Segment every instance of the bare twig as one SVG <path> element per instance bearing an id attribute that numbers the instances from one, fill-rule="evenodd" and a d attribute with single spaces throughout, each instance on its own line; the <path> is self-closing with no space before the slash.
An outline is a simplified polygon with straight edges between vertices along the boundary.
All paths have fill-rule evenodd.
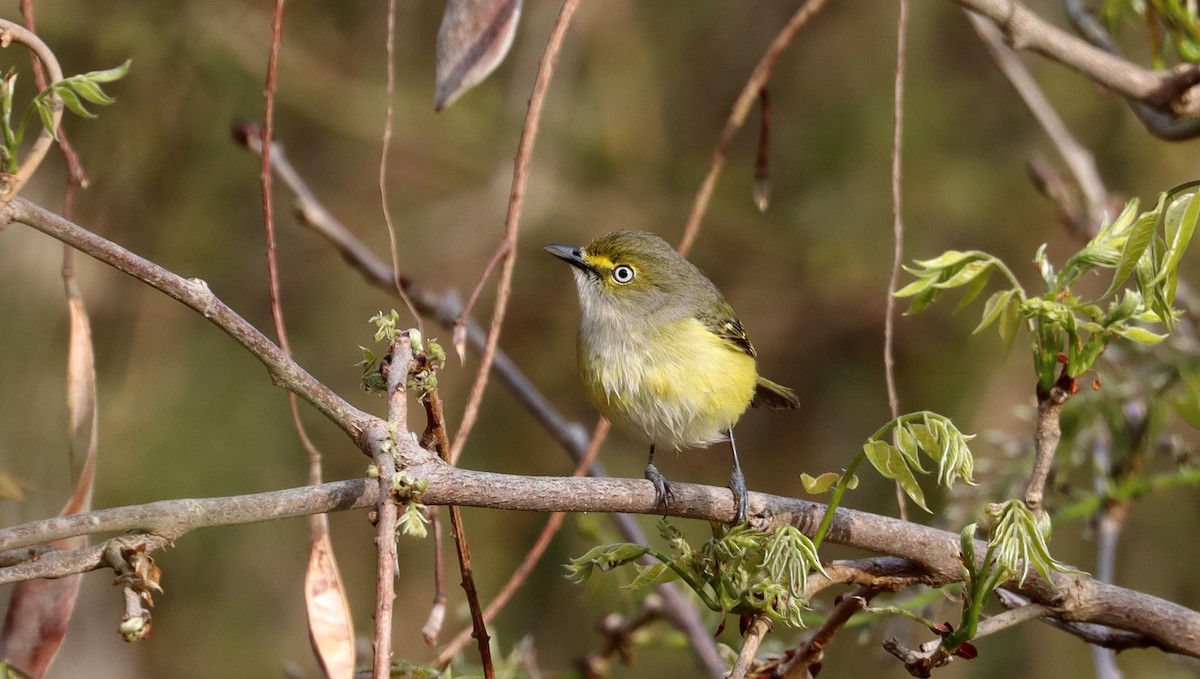
<path id="1" fill-rule="evenodd" d="M 896 292 L 903 258 L 904 230 L 902 205 L 903 167 L 904 94 L 906 70 L 906 40 L 909 11 L 909 0 L 900 0 L 897 30 L 896 64 L 894 82 L 893 113 L 894 117 L 892 147 L 891 181 L 893 217 L 893 257 L 885 304 L 884 353 L 885 380 L 889 407 L 892 419 L 898 418 L 900 414 L 899 400 L 896 386 L 894 349 Z M 907 520 L 906 494 L 898 480 L 895 484 L 895 492 L 900 518 Z M 893 445 L 898 435 L 898 428 L 893 434 Z"/>
<path id="2" fill-rule="evenodd" d="M 578 662 L 586 677 L 604 677 L 609 675 L 607 670 L 613 656 L 618 656 L 623 663 L 630 664 L 632 660 L 633 636 L 635 632 L 662 617 L 662 598 L 654 594 L 644 597 L 637 615 L 628 618 L 617 613 L 608 614 L 598 623 L 598 629 L 605 638 L 605 645 L 601 650 L 590 654 Z"/>
<path id="3" fill-rule="evenodd" d="M 902 661 L 911 675 L 918 677 L 930 677 L 930 670 L 950 664 L 958 656 L 943 647 L 941 639 L 933 639 L 914 649 L 908 648 L 892 636 L 883 642 L 884 649 Z M 1049 606 L 1041 604 L 1030 604 L 1023 607 L 1014 608 L 983 620 L 979 624 L 974 639 L 979 639 L 1030 620 L 1044 616 L 1052 610 Z"/>
<path id="4" fill-rule="evenodd" d="M 680 253 L 686 257 L 698 235 L 701 222 L 706 212 L 733 138 L 744 124 L 756 99 L 766 86 L 775 63 L 791 43 L 797 33 L 824 5 L 827 0 L 805 0 L 774 39 L 747 80 L 733 106 L 713 154 L 709 169 L 695 198 L 678 247 Z"/>
<path id="5" fill-rule="evenodd" d="M 445 592 L 444 579 L 444 549 L 442 539 L 442 523 L 437 507 L 430 508 L 433 539 L 433 550 L 434 554 L 433 573 L 434 596 L 430 611 L 422 628 L 422 637 L 426 644 L 430 646 L 436 645 L 445 621 L 445 617 L 448 598 Z M 469 635 L 469 627 L 467 633 Z"/>
<path id="6" fill-rule="evenodd" d="M 539 131 L 541 115 L 559 53 L 572 18 L 579 4 L 579 0 L 565 0 L 557 17 L 539 64 L 515 159 L 512 187 L 506 216 L 504 237 L 496 252 L 504 252 L 496 299 L 485 345 L 480 360 L 480 365 L 469 395 L 463 418 L 451 450 L 450 463 L 456 464 L 462 453 L 477 418 L 507 309 L 515 267 L 517 238 L 533 148 Z"/>
<path id="7" fill-rule="evenodd" d="M 1096 530 L 1096 569 L 1095 576 L 1098 581 L 1112 583 L 1115 577 L 1116 555 L 1120 535 L 1129 507 L 1129 502 L 1108 501 L 1102 502 L 1095 518 Z M 1099 497 L 1106 497 L 1112 468 L 1109 456 L 1110 440 L 1098 440 L 1093 445 L 1093 487 Z M 1116 662 L 1115 651 L 1094 644 L 1091 651 L 1097 679 L 1119 679 L 1123 676 Z"/>
<path id="8" fill-rule="evenodd" d="M 1098 229 L 1108 209 L 1108 195 L 1098 171 L 1092 154 L 1076 140 L 1023 63 L 1004 42 L 1001 32 L 994 23 L 973 12 L 967 11 L 967 15 L 1000 71 L 1008 80 L 1046 134 L 1071 173 L 1084 198 L 1085 213 L 1075 219 L 1079 227 Z"/>
<path id="9" fill-rule="evenodd" d="M 759 613 L 754 615 L 746 630 L 742 647 L 728 675 L 729 679 L 745 679 L 754 665 L 758 649 L 766 635 L 770 631 L 772 626 L 769 618 L 765 614 Z"/>
<path id="10" fill-rule="evenodd" d="M 866 609 L 869 603 L 881 590 L 868 586 L 862 586 L 852 594 L 841 597 L 835 608 L 807 642 L 801 646 L 791 658 L 780 666 L 773 675 L 785 679 L 810 679 L 816 675 L 824 658 L 824 650 L 833 638 L 855 614 Z"/>
<path id="11" fill-rule="evenodd" d="M 305 226 L 312 229 L 331 243 L 348 263 L 360 272 L 368 282 L 388 292 L 395 292 L 393 276 L 390 266 L 376 255 L 328 211 L 288 161 L 284 148 L 278 141 L 273 143 L 272 164 L 280 178 L 296 195 L 298 219 Z M 501 349 L 496 349 L 493 368 L 502 383 L 508 386 L 518 400 L 560 444 L 581 454 L 588 443 L 582 426 L 565 418 L 553 404 L 549 402 Z M 435 295 L 401 274 L 398 280 L 420 312 L 437 318 L 444 327 L 451 328 L 461 316 L 461 305 L 453 295 Z M 235 123 L 233 131 L 237 141 L 255 153 L 261 153 L 261 134 L 256 126 L 248 123 Z M 471 321 L 466 324 L 466 339 L 480 351 L 486 345 L 487 336 L 477 323 Z"/>
<path id="12" fill-rule="evenodd" d="M 485 625 L 490 623 L 525 583 L 566 518 L 566 514 L 562 512 L 553 512 L 541 532 L 520 564 L 483 612 L 483 620 Z M 591 466 L 609 429 L 609 422 L 602 417 L 598 422 L 589 447 L 582 459 L 577 464 L 573 476 L 583 476 Z M 472 628 L 467 628 L 462 631 L 442 649 L 433 664 L 439 667 L 446 667 L 462 649 L 471 636 Z"/>
<path id="13" fill-rule="evenodd" d="M 491 655 L 487 623 L 480 606 L 478 593 L 474 581 L 471 553 L 467 541 L 460 508 L 451 504 L 449 511 L 451 522 L 451 531 L 459 558 L 461 585 L 466 595 L 472 621 L 472 634 L 477 640 L 483 669 L 486 679 L 494 679 L 495 672 Z M 421 442 L 423 447 L 427 447 L 431 444 L 443 461 L 447 461 L 450 450 L 449 440 L 446 430 L 442 404 L 438 391 L 435 389 L 422 396 L 427 415 L 427 427 Z"/>
<path id="14" fill-rule="evenodd" d="M 386 80 L 387 105 L 384 128 L 382 135 L 378 182 L 382 212 L 388 236 L 392 267 L 392 285 L 414 319 L 419 331 L 424 335 L 423 320 L 401 283 L 398 245 L 389 205 L 387 187 L 387 162 L 393 130 L 395 79 L 395 42 L 396 0 L 388 0 L 385 53 L 387 61 Z"/>
<path id="15" fill-rule="evenodd" d="M 0 214 L 0 224 L 12 221 L 23 223 L 51 236 L 147 284 L 192 308 L 233 338 L 266 366 L 274 382 L 296 393 L 345 431 L 362 448 L 368 443 L 363 437 L 366 426 L 372 418 L 347 402 L 301 368 L 264 335 L 215 296 L 202 279 L 185 279 L 59 216 L 21 198 L 15 198 Z"/>
<path id="16" fill-rule="evenodd" d="M 376 505 L 377 534 L 376 539 L 377 557 L 374 651 L 372 679 L 388 679 L 390 675 L 393 604 L 395 597 L 394 582 L 397 575 L 397 556 L 396 545 L 398 508 L 392 494 L 394 478 L 398 472 L 396 454 L 401 445 L 401 438 L 408 438 L 406 386 L 412 357 L 411 341 L 407 333 L 399 333 L 390 348 L 386 378 L 388 406 L 388 428 L 391 433 L 391 445 L 378 445 L 374 451 L 374 460 L 378 475 L 378 499 Z"/>
<path id="17" fill-rule="evenodd" d="M 1048 392 L 1044 392 L 1039 384 L 1038 391 L 1037 421 L 1034 435 L 1035 449 L 1035 462 L 1025 496 L 1025 504 L 1039 516 L 1044 514 L 1043 502 L 1044 488 L 1050 472 L 1061 435 L 1060 416 L 1062 408 L 1073 392 L 1074 380 L 1064 375 Z"/>

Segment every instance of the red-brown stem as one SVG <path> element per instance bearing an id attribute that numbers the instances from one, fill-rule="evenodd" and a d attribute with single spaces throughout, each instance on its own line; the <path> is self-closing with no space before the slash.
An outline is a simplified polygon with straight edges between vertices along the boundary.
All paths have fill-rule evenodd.
<path id="1" fill-rule="evenodd" d="M 470 392 L 462 423 L 451 450 L 450 463 L 456 464 L 461 455 L 478 415 L 509 301 L 516 258 L 516 243 L 533 148 L 538 132 L 542 111 L 559 53 L 572 17 L 580 0 L 565 0 L 556 20 L 539 65 L 515 160 L 513 179 L 505 225 L 505 235 L 497 251 L 504 251 L 496 301 L 478 371 Z"/>
<path id="2" fill-rule="evenodd" d="M 471 554 L 462 521 L 460 508 L 452 504 L 449 508 L 452 536 L 454 540 L 460 564 L 461 584 L 466 594 L 472 621 L 472 634 L 477 640 L 485 679 L 494 679 L 494 670 L 485 618 L 480 605 L 478 594 L 474 581 Z M 427 429 L 422 438 L 422 445 L 432 444 L 442 459 L 446 460 L 449 454 L 449 445 L 441 399 L 437 391 L 432 389 L 423 399 L 427 414 Z"/>
<path id="3" fill-rule="evenodd" d="M 732 139 L 744 124 L 754 102 L 768 81 L 774 64 L 790 44 L 797 33 L 824 5 L 827 0 L 807 0 L 795 13 L 769 46 L 759 63 L 751 74 L 734 104 L 722 132 L 711 161 L 709 170 L 694 201 L 678 247 L 679 252 L 685 256 L 690 250 L 699 232 L 700 224 L 707 210 L 717 180 L 727 155 Z"/>
<path id="4" fill-rule="evenodd" d="M 484 624 L 490 623 L 525 583 L 552 540 L 560 529 L 566 517 L 565 512 L 553 512 L 522 562 L 483 612 Z M 598 454 L 610 428 L 608 420 L 601 418 L 597 423 L 591 441 L 587 450 L 576 466 L 572 476 L 584 476 Z M 470 637 L 471 627 L 463 630 L 442 649 L 433 664 L 438 667 L 446 667 L 461 650 Z"/>

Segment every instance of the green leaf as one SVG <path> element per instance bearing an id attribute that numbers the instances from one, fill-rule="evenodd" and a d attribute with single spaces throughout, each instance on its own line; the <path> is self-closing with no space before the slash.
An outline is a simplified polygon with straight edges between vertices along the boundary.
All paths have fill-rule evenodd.
<path id="1" fill-rule="evenodd" d="M 883 477 L 896 481 L 913 502 L 926 511 L 932 513 L 928 508 L 925 502 L 924 494 L 901 452 L 886 442 L 877 440 L 870 440 L 862 447 L 867 458 Z"/>
<path id="2" fill-rule="evenodd" d="M 833 472 L 827 472 L 815 478 L 806 473 L 801 473 L 801 482 L 807 493 L 814 495 L 824 493 L 828 491 L 841 479 L 841 475 Z"/>
<path id="3" fill-rule="evenodd" d="M 86 73 L 81 76 L 91 81 L 99 83 L 104 83 L 113 82 L 122 78 L 129 72 L 131 65 L 131 60 L 126 60 L 122 65 L 113 68 L 99 71 L 94 71 Z"/>
<path id="4" fill-rule="evenodd" d="M 958 306 L 954 309 L 957 312 L 965 308 L 979 296 L 986 287 L 989 280 L 994 269 L 989 266 L 987 270 L 981 275 L 977 276 L 971 282 Z"/>
<path id="5" fill-rule="evenodd" d="M 978 253 L 969 251 L 965 252 L 950 250 L 933 259 L 925 260 L 914 260 L 916 264 L 926 269 L 944 269 L 958 264 L 978 254 Z"/>
<path id="6" fill-rule="evenodd" d="M 1107 297 L 1117 290 L 1125 281 L 1137 266 L 1140 259 L 1153 238 L 1157 223 L 1157 218 L 1163 209 L 1167 194 L 1162 193 L 1155 210 L 1144 213 L 1135 221 L 1123 248 L 1121 257 L 1116 268 L 1112 282 L 1103 296 Z"/>
<path id="7" fill-rule="evenodd" d="M 55 93 L 59 96 L 67 108 L 78 115 L 85 118 L 95 118 L 98 116 L 85 108 L 79 98 L 74 91 L 66 88 L 56 89 Z"/>
<path id="8" fill-rule="evenodd" d="M 58 140 L 57 131 L 57 127 L 54 123 L 53 112 L 51 108 L 34 104 L 44 128 L 50 132 L 56 141 Z M 20 137 L 24 135 L 18 134 L 18 143 Z"/>
<path id="9" fill-rule="evenodd" d="M 919 444 L 914 434 L 905 426 L 901 426 L 897 428 L 895 441 L 897 447 L 909 462 L 911 467 L 921 468 L 919 460 Z"/>
<path id="10" fill-rule="evenodd" d="M 1010 350 L 1017 334 L 1020 328 L 1022 318 L 1020 301 L 1014 296 L 1010 296 L 1001 311 L 1000 315 L 998 328 L 1000 336 L 1007 350 Z"/>
<path id="11" fill-rule="evenodd" d="M 982 274 L 989 269 L 991 265 L 991 261 L 973 261 L 968 263 L 955 273 L 945 280 L 934 284 L 934 287 L 941 289 L 948 289 L 957 287 L 967 284 Z"/>
<path id="12" fill-rule="evenodd" d="M 973 334 L 977 334 L 993 323 L 1001 314 L 1013 294 L 1013 290 L 1002 290 L 993 294 L 988 300 L 985 305 L 980 324 L 974 329 Z"/>
<path id="13" fill-rule="evenodd" d="M 83 99 L 92 103 L 100 105 L 109 105 L 116 101 L 103 91 L 98 84 L 82 79 L 73 79 L 68 86 Z"/>
<path id="14" fill-rule="evenodd" d="M 648 586 L 652 584 L 668 582 L 678 579 L 678 574 L 668 566 L 662 563 L 658 563 L 647 566 L 637 566 L 638 573 L 634 580 L 624 587 L 627 589 L 636 589 Z"/>
<path id="15" fill-rule="evenodd" d="M 1191 195 L 1174 202 L 1167 210 L 1166 229 L 1168 243 L 1166 255 L 1160 277 L 1171 277 L 1172 281 L 1167 299 L 1173 301 L 1178 269 L 1184 253 L 1194 233 L 1197 223 L 1200 219 L 1200 193 L 1192 193 Z M 1183 201 L 1187 202 L 1180 209 L 1180 205 Z"/>
<path id="16" fill-rule="evenodd" d="M 1122 337 L 1141 344 L 1156 344 L 1166 339 L 1167 335 L 1159 335 L 1139 326 L 1113 326 L 1112 330 Z"/>
<path id="17" fill-rule="evenodd" d="M 924 291 L 932 286 L 936 282 L 936 278 L 932 277 L 920 278 L 908 284 L 896 292 L 892 293 L 894 297 L 902 298 L 914 296 Z"/>
<path id="18" fill-rule="evenodd" d="M 903 314 L 909 316 L 918 314 L 924 311 L 942 293 L 939 289 L 932 287 L 931 286 L 914 296 L 909 307 Z"/>

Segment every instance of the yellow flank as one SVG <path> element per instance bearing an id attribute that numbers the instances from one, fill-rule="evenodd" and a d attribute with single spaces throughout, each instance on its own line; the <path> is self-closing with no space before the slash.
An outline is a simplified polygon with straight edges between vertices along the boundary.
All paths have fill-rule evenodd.
<path id="1" fill-rule="evenodd" d="M 708 330 L 698 319 L 687 317 L 649 330 L 650 336 L 630 336 L 609 325 L 609 332 L 580 333 L 578 347 L 580 373 L 589 400 L 604 416 L 626 432 L 660 446 L 674 447 L 702 447 L 727 439 L 726 431 L 738 421 L 753 399 L 758 378 L 755 358 Z"/>

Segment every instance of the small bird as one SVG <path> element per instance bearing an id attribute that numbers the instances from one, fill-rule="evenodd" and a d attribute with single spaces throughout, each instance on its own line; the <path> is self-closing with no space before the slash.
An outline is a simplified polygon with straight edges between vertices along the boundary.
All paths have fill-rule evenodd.
<path id="1" fill-rule="evenodd" d="M 795 392 L 758 375 L 755 350 L 735 313 L 712 282 L 661 238 L 648 232 L 618 231 L 598 237 L 583 248 L 559 244 L 547 244 L 544 249 L 572 265 L 582 312 L 577 341 L 578 370 L 589 401 L 618 428 L 651 443 L 645 478 L 653 483 L 658 504 L 665 511 L 673 496 L 668 483 L 653 463 L 656 447 L 705 447 L 728 438 L 733 452 L 733 471 L 728 483 L 735 500 L 735 525 L 746 521 L 747 491 L 731 429 L 750 405 L 792 410 L 800 405 Z"/>

